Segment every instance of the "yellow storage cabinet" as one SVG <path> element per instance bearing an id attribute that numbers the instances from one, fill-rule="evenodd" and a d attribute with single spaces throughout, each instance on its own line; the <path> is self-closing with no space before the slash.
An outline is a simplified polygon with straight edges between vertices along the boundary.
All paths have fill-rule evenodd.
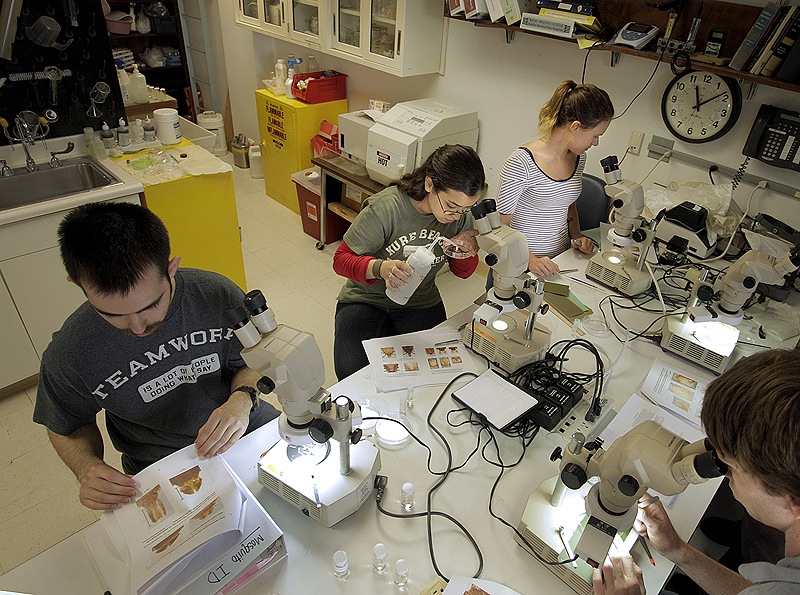
<path id="1" fill-rule="evenodd" d="M 297 194 L 291 175 L 296 172 L 310 167 L 313 154 L 311 140 L 319 131 L 320 123 L 324 120 L 338 124 L 338 115 L 348 111 L 348 103 L 346 99 L 314 104 L 308 104 L 293 98 L 275 95 L 266 89 L 256 90 L 256 98 L 261 141 L 265 188 L 267 195 L 299 214 Z"/>

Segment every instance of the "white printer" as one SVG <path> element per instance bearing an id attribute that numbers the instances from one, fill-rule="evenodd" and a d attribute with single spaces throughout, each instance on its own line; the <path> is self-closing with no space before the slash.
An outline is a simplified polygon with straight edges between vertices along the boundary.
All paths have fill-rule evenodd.
<path id="1" fill-rule="evenodd" d="M 437 148 L 446 144 L 463 144 L 477 149 L 478 129 L 478 119 L 477 112 L 433 98 L 428 98 L 395 104 L 387 113 L 361 111 L 341 114 L 338 119 L 341 152 L 345 156 L 365 165 L 370 178 L 385 185 L 414 170 Z"/>

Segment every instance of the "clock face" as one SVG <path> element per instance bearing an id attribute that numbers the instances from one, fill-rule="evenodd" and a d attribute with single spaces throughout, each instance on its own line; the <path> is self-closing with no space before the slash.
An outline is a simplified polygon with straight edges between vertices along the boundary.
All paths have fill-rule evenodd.
<path id="1" fill-rule="evenodd" d="M 729 131 L 736 122 L 740 114 L 742 105 L 741 89 L 734 79 L 725 78 L 708 72 L 694 71 L 676 76 L 666 88 L 662 98 L 661 108 L 663 121 L 672 134 L 681 140 L 691 143 L 702 143 L 718 139 Z"/>

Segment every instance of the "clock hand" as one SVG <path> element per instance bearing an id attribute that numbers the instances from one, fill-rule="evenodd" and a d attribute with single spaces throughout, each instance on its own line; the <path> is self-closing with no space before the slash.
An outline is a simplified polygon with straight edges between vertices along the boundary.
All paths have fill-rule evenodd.
<path id="1" fill-rule="evenodd" d="M 723 92 L 716 95 L 699 103 L 697 107 L 699 108 L 699 106 L 703 105 L 716 99 L 727 94 L 727 92 Z"/>
<path id="2" fill-rule="evenodd" d="M 700 95 L 699 88 L 696 84 L 695 87 L 696 103 L 693 107 L 694 111 L 699 111 L 699 106 L 701 105 L 700 100 Z"/>

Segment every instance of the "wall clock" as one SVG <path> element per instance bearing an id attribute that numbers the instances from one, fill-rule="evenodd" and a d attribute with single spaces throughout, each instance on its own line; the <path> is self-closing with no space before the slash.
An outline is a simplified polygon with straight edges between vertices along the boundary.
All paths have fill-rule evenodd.
<path id="1" fill-rule="evenodd" d="M 661 105 L 662 118 L 670 132 L 679 139 L 691 143 L 702 143 L 718 139 L 729 132 L 738 119 L 742 109 L 742 92 L 737 80 L 703 71 L 690 71 L 679 75 L 672 79 L 663 95 Z"/>

